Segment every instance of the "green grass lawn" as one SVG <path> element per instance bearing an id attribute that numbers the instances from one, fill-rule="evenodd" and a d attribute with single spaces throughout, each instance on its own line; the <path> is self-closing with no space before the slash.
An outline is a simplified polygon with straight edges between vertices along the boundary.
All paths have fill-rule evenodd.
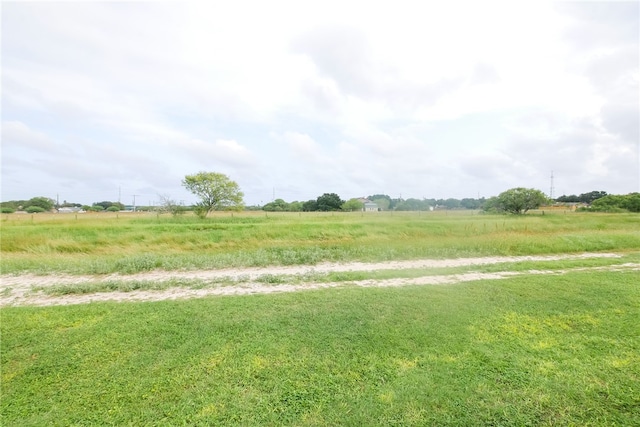
<path id="1" fill-rule="evenodd" d="M 412 286 L 385 289 L 349 287 L 284 294 L 226 297 L 147 303 L 99 303 L 41 308 L 15 307 L 2 309 L 2 379 L 1 422 L 3 426 L 82 425 L 202 425 L 313 425 L 317 426 L 424 425 L 563 425 L 640 426 L 640 290 L 637 272 L 589 271 L 548 277 L 538 275 L 444 286 Z"/>
<path id="2" fill-rule="evenodd" d="M 132 273 L 155 269 L 170 270 L 254 266 L 312 264 L 323 262 L 372 261 L 424 258 L 446 258 L 497 255 L 517 255 L 571 253 L 605 251 L 636 251 L 640 249 L 640 217 L 636 214 L 549 213 L 520 216 L 482 215 L 474 212 L 382 213 L 319 213 L 281 214 L 248 212 L 240 214 L 220 213 L 204 221 L 192 216 L 177 218 L 152 214 L 40 215 L 27 216 L 14 214 L 3 216 L 0 267 L 3 273 L 33 272 L 38 273 L 64 272 L 78 274 Z"/>

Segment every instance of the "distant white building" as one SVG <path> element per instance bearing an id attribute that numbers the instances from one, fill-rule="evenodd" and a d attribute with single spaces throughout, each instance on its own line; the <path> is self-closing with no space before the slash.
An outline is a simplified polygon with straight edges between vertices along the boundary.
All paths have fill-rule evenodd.
<path id="1" fill-rule="evenodd" d="M 365 198 L 359 198 L 361 199 L 357 199 L 362 203 L 363 203 L 363 211 L 366 212 L 377 212 L 380 210 L 377 204 Z"/>
<path id="2" fill-rule="evenodd" d="M 83 210 L 79 207 L 62 207 L 57 210 L 58 213 L 77 213 L 82 211 Z"/>

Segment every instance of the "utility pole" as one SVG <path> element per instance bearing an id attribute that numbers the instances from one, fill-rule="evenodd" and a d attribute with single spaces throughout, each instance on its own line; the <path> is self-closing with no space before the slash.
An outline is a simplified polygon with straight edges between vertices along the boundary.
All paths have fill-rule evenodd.
<path id="1" fill-rule="evenodd" d="M 133 212 L 137 211 L 136 210 L 136 196 L 140 196 L 139 195 L 134 195 L 136 194 L 132 195 L 133 197 Z"/>
<path id="2" fill-rule="evenodd" d="M 551 171 L 550 182 L 550 191 L 549 195 L 550 199 L 553 199 L 554 197 L 554 175 L 553 171 Z"/>

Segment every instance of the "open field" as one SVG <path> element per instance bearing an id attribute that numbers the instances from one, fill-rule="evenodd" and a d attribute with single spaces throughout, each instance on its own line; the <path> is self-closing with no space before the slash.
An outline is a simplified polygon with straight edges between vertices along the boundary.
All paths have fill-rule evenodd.
<path id="1" fill-rule="evenodd" d="M 190 216 L 176 219 L 149 214 L 19 215 L 3 215 L 0 266 L 3 274 L 31 272 L 38 274 L 56 273 L 87 274 L 134 273 L 151 270 L 212 269 L 236 267 L 260 267 L 276 265 L 313 265 L 324 262 L 373 262 L 429 258 L 440 259 L 465 257 L 576 253 L 606 251 L 634 251 L 640 249 L 640 217 L 636 214 L 581 214 L 573 213 L 537 214 L 521 217 L 483 215 L 465 212 L 397 213 L 337 213 L 267 214 L 254 212 L 239 214 L 220 213 L 204 222 Z"/>
<path id="2" fill-rule="evenodd" d="M 2 218 L 1 309 L 2 426 L 70 425 L 408 425 L 640 425 L 640 217 L 636 215 L 549 214 L 514 217 L 442 213 L 365 215 L 357 214 L 222 214 L 207 221 L 142 215 Z"/>

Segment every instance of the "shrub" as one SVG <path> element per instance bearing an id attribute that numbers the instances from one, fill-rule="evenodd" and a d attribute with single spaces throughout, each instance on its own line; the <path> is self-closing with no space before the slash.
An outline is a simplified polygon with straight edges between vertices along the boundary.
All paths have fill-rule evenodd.
<path id="1" fill-rule="evenodd" d="M 106 210 L 106 211 L 111 212 L 119 212 L 120 210 L 118 206 L 115 206 L 113 205 L 109 207 Z"/>
<path id="2" fill-rule="evenodd" d="M 622 212 L 626 211 L 635 212 L 640 212 L 640 193 L 631 193 L 626 195 L 608 195 L 593 201 L 589 209 L 592 211 L 601 212 Z"/>
<path id="3" fill-rule="evenodd" d="M 0 209 L 0 213 L 8 214 L 10 213 L 14 213 L 15 211 L 14 209 L 7 207 L 3 207 L 1 208 Z"/>
<path id="4" fill-rule="evenodd" d="M 25 211 L 28 213 L 40 213 L 45 212 L 45 209 L 39 206 L 30 206 L 25 209 Z"/>

